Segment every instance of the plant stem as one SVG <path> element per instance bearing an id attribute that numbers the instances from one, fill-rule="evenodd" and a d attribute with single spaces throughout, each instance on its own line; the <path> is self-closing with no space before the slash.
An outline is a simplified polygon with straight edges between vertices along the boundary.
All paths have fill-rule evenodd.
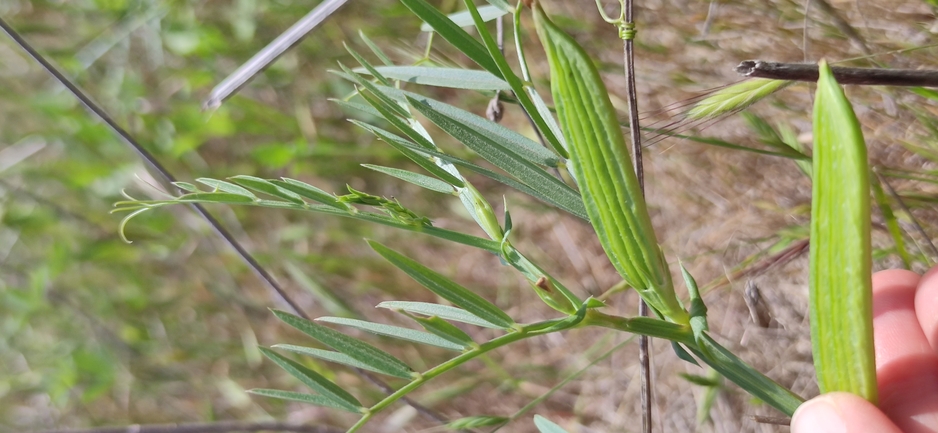
<path id="1" fill-rule="evenodd" d="M 831 67 L 835 78 L 839 84 L 899 86 L 917 87 L 938 87 L 938 70 L 918 70 L 896 69 L 840 67 Z M 748 60 L 740 63 L 736 68 L 736 72 L 746 77 L 784 80 L 817 82 L 819 75 L 817 64 L 768 62 L 759 60 Z"/>
<path id="2" fill-rule="evenodd" d="M 681 325 L 650 318 L 641 317 L 629 318 L 614 316 L 592 310 L 587 313 L 581 326 L 593 325 L 670 340 L 684 346 L 719 373 L 751 394 L 778 409 L 790 417 L 804 399 L 753 368 L 705 334 L 700 341 L 704 346 L 699 346 L 689 326 Z"/>
<path id="3" fill-rule="evenodd" d="M 627 83 L 627 96 L 629 111 L 630 134 L 633 166 L 642 195 L 645 196 L 641 135 L 638 111 L 638 100 L 635 82 L 634 63 L 634 37 L 633 0 L 625 0 L 623 4 L 624 24 L 622 35 L 623 41 L 625 72 Z M 653 414 L 651 405 L 652 393 L 649 348 L 649 337 L 640 334 L 638 343 L 641 374 L 641 395 L 643 432 L 651 433 L 653 420 Z M 638 315 L 643 317 L 648 315 L 648 307 L 644 300 L 639 298 Z"/>
<path id="4" fill-rule="evenodd" d="M 370 407 L 365 415 L 346 432 L 353 433 L 369 422 L 373 416 L 406 395 L 420 387 L 432 379 L 484 354 L 499 348 L 521 340 L 554 332 L 562 331 L 570 328 L 552 328 L 549 324 L 562 321 L 566 319 L 557 319 L 523 326 L 520 331 L 507 334 L 484 343 L 421 374 L 419 378 L 402 387 L 392 394 Z"/>

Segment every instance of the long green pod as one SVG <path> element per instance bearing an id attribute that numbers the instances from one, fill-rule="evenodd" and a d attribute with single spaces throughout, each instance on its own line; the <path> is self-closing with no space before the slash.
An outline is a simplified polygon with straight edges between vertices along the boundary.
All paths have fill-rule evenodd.
<path id="1" fill-rule="evenodd" d="M 814 112 L 813 190 L 811 223 L 810 274 L 810 314 L 814 361 L 821 393 L 846 390 L 875 403 L 877 397 L 872 324 L 872 307 L 869 170 L 865 144 L 859 123 L 850 104 L 826 63 L 821 60 Z"/>
<path id="2" fill-rule="evenodd" d="M 636 290 L 647 303 L 665 318 L 676 323 L 687 323 L 688 315 L 675 295 L 669 270 L 661 254 L 632 163 L 612 103 L 596 68 L 589 56 L 573 39 L 551 21 L 538 3 L 534 1 L 533 8 L 537 32 L 546 51 L 551 73 L 551 88 L 562 130 L 570 147 L 573 170 L 592 224 L 608 257 L 625 281 Z"/>

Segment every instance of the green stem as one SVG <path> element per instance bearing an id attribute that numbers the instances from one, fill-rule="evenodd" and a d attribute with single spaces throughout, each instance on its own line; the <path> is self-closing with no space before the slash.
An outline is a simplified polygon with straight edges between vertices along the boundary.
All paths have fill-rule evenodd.
<path id="1" fill-rule="evenodd" d="M 591 309 L 580 326 L 598 326 L 670 340 L 682 344 L 699 358 L 719 373 L 751 394 L 778 409 L 790 417 L 804 399 L 753 368 L 704 333 L 699 346 L 689 326 L 680 325 L 655 319 L 641 317 L 629 318 L 609 315 Z"/>
<path id="2" fill-rule="evenodd" d="M 523 325 L 519 331 L 507 334 L 484 343 L 421 374 L 419 378 L 409 383 L 369 408 L 367 413 L 346 432 L 352 433 L 357 431 L 368 422 L 375 415 L 406 395 L 420 387 L 432 379 L 484 354 L 509 344 L 528 338 L 568 329 L 569 327 L 550 329 L 553 327 L 544 325 L 561 322 L 566 319 L 557 319 L 528 325 Z M 576 326 L 573 323 L 570 327 Z"/>

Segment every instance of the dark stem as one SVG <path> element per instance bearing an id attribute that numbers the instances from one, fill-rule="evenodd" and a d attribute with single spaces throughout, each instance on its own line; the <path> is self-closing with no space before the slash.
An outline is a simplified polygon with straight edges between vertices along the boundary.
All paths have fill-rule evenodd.
<path id="1" fill-rule="evenodd" d="M 641 129 L 639 121 L 638 100 L 635 82 L 634 61 L 634 29 L 624 41 L 625 71 L 627 83 L 627 95 L 629 110 L 629 121 L 633 166 L 643 197 L 645 192 L 644 183 L 644 173 L 642 156 Z M 639 339 L 639 360 L 641 368 L 641 401 L 643 414 L 642 419 L 642 432 L 651 433 L 652 429 L 653 415 L 651 403 L 652 397 L 652 389 L 649 350 L 649 337 L 640 334 Z M 624 17 L 627 25 L 634 28 L 633 9 L 633 0 L 624 0 Z M 647 304 L 640 298 L 638 312 L 638 316 L 646 316 L 648 312 Z"/>
<path id="2" fill-rule="evenodd" d="M 928 87 L 938 87 L 938 70 L 918 70 L 844 67 L 832 66 L 832 71 L 837 82 L 842 84 Z M 816 82 L 819 75 L 817 64 L 768 62 L 759 60 L 748 60 L 740 63 L 736 68 L 736 72 L 746 77 L 785 80 Z"/>
<path id="3" fill-rule="evenodd" d="M 140 144 L 99 106 L 70 80 L 49 62 L 0 17 L 0 28 L 51 75 L 71 92 L 85 107 L 99 118 L 128 144 L 131 148 L 157 172 L 163 181 L 171 184 L 176 181 L 175 177 L 147 150 Z M 230 232 L 226 229 L 200 204 L 195 203 L 191 205 L 239 255 L 295 312 L 305 318 L 310 319 L 285 292 L 279 284 L 233 236 Z"/>
<path id="4" fill-rule="evenodd" d="M 51 75 L 70 91 L 85 107 L 97 116 L 117 134 L 168 183 L 172 184 L 176 179 L 158 160 L 126 131 L 121 127 L 99 106 L 70 80 L 49 62 L 0 17 L 0 28 Z M 285 302 L 300 316 L 308 320 L 312 320 L 285 291 L 279 284 L 233 236 L 226 228 L 200 204 L 193 203 L 189 205 L 195 209 L 238 254 L 258 276 L 266 282 L 278 295 Z M 445 419 L 431 410 L 407 398 L 401 399 L 421 414 L 433 420 L 446 423 Z M 376 377 L 358 368 L 360 374 L 386 392 L 393 393 L 394 389 Z"/>
<path id="5" fill-rule="evenodd" d="M 216 433 L 239 432 L 283 432 L 306 433 L 340 433 L 341 430 L 329 427 L 271 422 L 248 423 L 230 422 L 218 422 L 213 423 L 171 424 L 132 425 L 117 427 L 109 427 L 78 429 L 65 429 L 47 430 L 35 433 Z"/>

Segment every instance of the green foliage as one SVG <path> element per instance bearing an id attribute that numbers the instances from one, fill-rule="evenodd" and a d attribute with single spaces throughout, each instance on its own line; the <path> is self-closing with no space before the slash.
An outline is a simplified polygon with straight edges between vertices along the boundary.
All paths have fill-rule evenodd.
<path id="1" fill-rule="evenodd" d="M 553 108 L 540 98 L 522 49 L 521 11 L 500 0 L 479 8 L 467 0 L 465 11 L 447 15 L 422 0 L 403 0 L 402 4 L 425 22 L 424 31 L 441 37 L 483 70 L 458 67 L 459 58 L 426 54 L 403 66 L 391 60 L 409 56 L 405 49 L 386 52 L 362 33 L 362 41 L 383 66 L 374 66 L 351 46 L 347 50 L 361 66 L 330 75 L 321 72 L 339 60 L 344 32 L 333 26 L 279 61 L 238 96 L 213 113 L 200 113 L 197 94 L 305 12 L 302 5 L 268 4 L 244 0 L 221 15 L 197 2 L 181 1 L 134 16 L 130 1 L 46 5 L 86 18 L 66 36 L 89 44 L 76 59 L 56 56 L 177 174 L 196 183 L 175 182 L 181 192 L 122 191 L 140 169 L 137 159 L 63 93 L 30 76 L 28 92 L 0 81 L 0 90 L 26 101 L 35 118 L 4 111 L 11 128 L 0 128 L 0 137 L 31 160 L 4 174 L 0 250 L 8 257 L 0 284 L 0 365 L 15 365 L 17 376 L 0 379 L 0 414 L 40 392 L 63 412 L 88 410 L 92 418 L 116 423 L 141 408 L 106 411 L 124 390 L 161 395 L 183 381 L 204 404 L 185 416 L 242 416 L 262 408 L 277 415 L 289 409 L 275 400 L 324 406 L 361 416 L 352 431 L 435 378 L 480 358 L 491 366 L 487 353 L 544 334 L 595 326 L 671 339 L 680 357 L 703 364 L 789 415 L 802 399 L 743 362 L 708 335 L 707 308 L 694 278 L 682 268 L 690 296 L 690 312 L 679 300 L 635 180 L 612 104 L 592 58 L 538 9 L 539 24 L 552 66 Z M 613 316 L 601 300 L 580 298 L 513 244 L 525 231 L 525 220 L 512 221 L 507 206 L 517 209 L 516 195 L 505 196 L 499 213 L 475 185 L 491 180 L 536 199 L 535 209 L 568 213 L 592 223 L 617 270 L 667 319 Z M 210 203 L 229 227 L 242 222 L 266 267 L 284 271 L 311 295 L 319 310 L 341 317 L 320 317 L 317 322 L 343 326 L 342 332 L 279 310 L 274 316 L 333 350 L 278 343 L 271 348 L 303 356 L 301 362 L 257 345 L 255 333 L 268 338 L 263 307 L 273 302 L 262 289 L 244 290 L 246 273 L 230 253 L 219 254 L 206 229 L 177 204 Z M 486 251 L 517 272 L 557 317 L 530 323 L 518 323 L 504 310 L 528 307 L 470 289 L 384 244 L 410 238 L 410 232 L 431 235 L 414 239 L 466 245 Z M 351 238 L 382 238 L 368 243 L 374 251 L 430 292 L 382 287 L 381 299 L 419 299 L 434 295 L 440 303 L 392 300 L 377 304 L 415 322 L 427 331 L 363 320 L 348 302 L 366 290 L 358 267 L 384 268 Z M 793 159 L 820 189 L 830 175 L 810 168 L 810 158 L 787 126 L 746 115 L 760 147 L 739 146 L 720 140 L 663 132 L 713 146 Z M 533 131 L 515 131 L 443 101 L 445 97 L 414 85 L 466 90 L 519 105 L 531 118 Z M 688 113 L 689 118 L 709 120 L 734 113 L 788 85 L 750 81 L 715 93 Z M 901 211 L 903 196 L 889 197 L 877 182 L 873 189 L 897 253 L 908 267 L 925 258 L 906 246 L 902 225 L 913 216 Z M 317 360 L 393 376 L 393 392 L 360 402 L 347 381 Z M 352 122 L 390 146 L 381 150 L 360 145 L 339 114 L 321 105 L 325 94 L 346 96 L 337 102 L 363 118 Z M 485 23 L 512 12 L 520 74 L 515 72 Z M 448 423 L 451 429 L 506 425 L 534 406 L 527 406 L 513 416 L 471 416 Z M 396 19 L 410 13 L 402 6 L 376 2 L 351 11 L 341 27 L 354 26 L 363 9 Z M 868 217 L 867 187 L 853 171 L 839 174 Z M 267 398 L 245 402 L 239 383 L 291 388 L 298 380 L 316 394 L 264 388 L 248 391 Z M 121 196 L 116 212 L 129 212 L 119 226 L 120 235 L 138 241 L 133 247 L 122 244 L 104 213 Z M 709 389 L 701 411 L 706 412 L 722 385 L 717 375 L 687 377 Z M 469 216 L 453 225 L 444 201 L 451 199 Z M 564 431 L 538 415 L 534 422 L 542 433 Z M 426 203 L 401 193 L 424 189 L 437 194 Z M 397 344 L 359 331 L 414 343 L 402 356 Z M 938 159 L 935 149 L 907 143 L 924 157 Z M 121 62 L 135 52 L 148 64 L 130 67 Z M 435 227 L 431 219 L 447 217 L 454 228 Z M 30 36 L 40 40 L 52 30 L 35 27 Z M 843 339 L 815 336 L 835 348 Z M 828 244 L 857 246 L 860 237 Z M 784 244 L 804 234 L 779 234 Z M 113 20 L 118 28 L 94 37 Z M 863 375 L 856 372 L 844 370 L 840 380 Z M 179 421 L 154 415 L 141 421 Z M 396 239 L 382 227 L 404 230 Z M 815 144 L 815 164 L 825 164 Z M 114 39 L 108 32 L 139 35 Z M 928 115 L 920 114 L 922 124 L 934 126 Z M 816 139 L 832 129 L 817 128 Z M 328 419 L 346 426 L 349 418 Z M 540 134 L 545 145 L 528 138 Z"/>

